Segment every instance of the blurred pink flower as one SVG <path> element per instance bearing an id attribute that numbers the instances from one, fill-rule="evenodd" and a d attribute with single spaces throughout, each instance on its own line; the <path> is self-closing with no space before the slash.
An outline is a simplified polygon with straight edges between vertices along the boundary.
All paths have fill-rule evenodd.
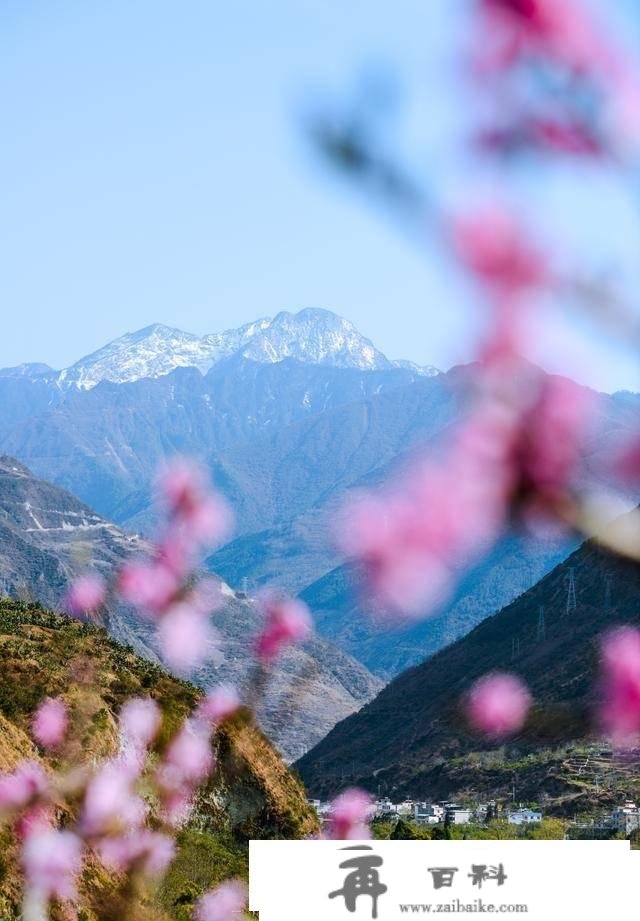
<path id="1" fill-rule="evenodd" d="M 164 759 L 163 766 L 180 786 L 186 784 L 194 787 L 207 778 L 213 767 L 214 762 L 209 733 L 200 731 L 196 724 L 187 720 L 169 746 Z"/>
<path id="2" fill-rule="evenodd" d="M 508 457 L 513 437 L 514 420 L 499 404 L 487 402 L 466 420 L 454 436 L 446 460 L 439 462 L 429 460 L 417 465 L 391 488 L 352 499 L 342 514 L 338 542 L 344 552 L 363 566 L 367 588 L 389 613 L 411 618 L 428 616 L 448 597 L 454 582 L 454 572 L 463 562 L 467 564 L 496 537 L 506 517 L 506 503 L 513 483 L 513 471 Z"/>
<path id="3" fill-rule="evenodd" d="M 593 157 L 600 157 L 606 155 L 606 146 L 604 140 L 600 138 L 591 124 L 551 117 L 531 119 L 527 126 L 533 142 L 545 147 L 561 152 L 578 156 Z"/>
<path id="4" fill-rule="evenodd" d="M 145 750 L 155 738 L 159 730 L 161 722 L 161 712 L 157 703 L 150 698 L 131 698 L 124 704 L 120 713 L 119 722 L 120 731 L 124 741 L 129 743 L 139 750 Z"/>
<path id="5" fill-rule="evenodd" d="M 569 496 L 579 468 L 580 455 L 588 429 L 593 402 L 590 392 L 569 380 L 559 377 L 541 375 L 538 382 L 531 382 L 535 397 L 520 417 L 519 430 L 511 458 L 517 475 L 516 498 L 523 502 L 525 522 L 529 514 L 533 524 L 536 518 L 554 517 Z"/>
<path id="6" fill-rule="evenodd" d="M 233 921 L 234 917 L 242 913 L 247 905 L 247 892 L 245 884 L 237 879 L 223 883 L 214 890 L 207 892 L 198 900 L 194 912 L 194 921 Z"/>
<path id="7" fill-rule="evenodd" d="M 39 706 L 34 716 L 32 724 L 32 732 L 35 739 L 43 748 L 54 749 L 61 745 L 64 740 L 68 727 L 69 719 L 66 706 L 59 698 L 47 698 Z"/>
<path id="8" fill-rule="evenodd" d="M 640 631 L 634 628 L 626 627 L 614 631 L 603 638 L 601 648 L 602 688 L 603 701 L 600 711 L 601 722 L 605 729 L 617 743 L 623 744 L 640 734 Z"/>
<path id="9" fill-rule="evenodd" d="M 256 642 L 256 655 L 264 663 L 269 663 L 275 660 L 287 646 L 300 643 L 309 637 L 312 631 L 312 622 L 310 613 L 306 605 L 297 600 L 268 597 L 263 600 L 263 611 L 265 619 L 265 625 Z"/>
<path id="10" fill-rule="evenodd" d="M 210 624 L 208 616 L 187 601 L 173 605 L 164 615 L 158 625 L 158 639 L 163 658 L 169 667 L 183 674 L 200 665 L 210 657 L 217 641 L 217 635 Z"/>
<path id="11" fill-rule="evenodd" d="M 222 685 L 208 692 L 206 696 L 199 703 L 196 711 L 195 718 L 204 722 L 213 728 L 236 712 L 240 706 L 240 699 L 237 691 L 234 687 L 227 685 Z"/>
<path id="12" fill-rule="evenodd" d="M 486 15 L 485 30 L 489 47 L 480 52 L 486 66 L 492 69 L 511 67 L 526 55 L 534 52 L 578 74 L 610 78 L 618 73 L 619 67 L 616 55 L 603 36 L 603 31 L 589 16 L 584 5 L 568 0 L 479 0 L 479 5 Z"/>
<path id="13" fill-rule="evenodd" d="M 360 840 L 369 839 L 371 836 L 367 821 L 370 817 L 372 812 L 372 800 L 369 794 L 359 789 L 353 788 L 345 791 L 332 802 L 331 806 L 327 837 L 338 840 Z"/>
<path id="14" fill-rule="evenodd" d="M 453 246 L 459 258 L 482 282 L 501 295 L 515 295 L 529 289 L 539 288 L 549 283 L 551 277 L 547 259 L 528 237 L 524 229 L 507 209 L 497 206 L 490 206 L 464 217 L 459 217 L 453 221 L 451 230 Z"/>
<path id="15" fill-rule="evenodd" d="M 48 787 L 48 779 L 43 767 L 36 761 L 22 761 L 13 772 L 0 775 L 0 814 L 11 813 L 24 808 L 39 796 L 43 795 Z"/>
<path id="16" fill-rule="evenodd" d="M 122 761 L 109 761 L 102 765 L 87 786 L 79 826 L 83 834 L 89 837 L 122 833 L 141 826 L 145 820 L 148 811 L 145 802 L 134 791 L 135 774 L 129 769 L 130 765 Z"/>
<path id="17" fill-rule="evenodd" d="M 78 616 L 95 611 L 105 602 L 107 593 L 105 581 L 98 574 L 89 573 L 77 578 L 72 584 L 66 596 L 65 607 L 70 614 Z"/>
<path id="18" fill-rule="evenodd" d="M 215 543 L 223 539 L 229 532 L 232 520 L 230 508 L 222 497 L 212 489 L 206 470 L 195 462 L 182 458 L 178 458 L 170 462 L 158 478 L 159 493 L 167 505 L 174 525 L 184 530 L 186 538 L 191 539 L 197 544 Z"/>
<path id="19" fill-rule="evenodd" d="M 493 673 L 485 676 L 477 681 L 470 690 L 467 703 L 467 715 L 472 726 L 477 730 L 489 736 L 499 738 L 518 731 L 524 724 L 532 702 L 530 694 L 525 684 L 515 675 L 504 673 Z"/>
<path id="20" fill-rule="evenodd" d="M 146 829 L 142 829 L 125 836 L 111 836 L 100 839 L 97 849 L 103 864 L 121 872 L 137 868 L 147 876 L 158 877 L 165 874 L 175 855 L 175 842 L 171 836 Z"/>
<path id="21" fill-rule="evenodd" d="M 640 439 L 636 438 L 628 444 L 614 456 L 612 466 L 613 473 L 627 483 L 633 483 L 640 480 Z"/>
<path id="22" fill-rule="evenodd" d="M 152 562 L 137 561 L 125 564 L 120 571 L 118 583 L 119 591 L 124 600 L 132 604 L 142 611 L 156 615 L 168 607 L 176 596 L 180 587 L 180 583 L 175 574 L 169 567 Z"/>
<path id="23" fill-rule="evenodd" d="M 40 828 L 26 838 L 22 852 L 22 859 L 27 885 L 39 897 L 46 901 L 54 899 L 69 900 L 74 898 L 76 893 L 76 880 L 81 868 L 83 845 L 81 839 L 69 830 L 44 829 Z"/>
<path id="24" fill-rule="evenodd" d="M 446 524 L 438 513 L 441 503 L 433 511 L 414 501 L 408 488 L 405 494 L 382 496 L 365 495 L 353 501 L 345 511 L 339 542 L 343 550 L 363 564 L 369 589 L 388 611 L 401 613 L 408 617 L 422 614 L 425 608 L 434 607 L 447 596 L 452 576 L 436 548 L 436 541 L 429 532 L 429 523 L 435 523 L 435 530 L 446 530 Z M 428 489 L 428 477 L 424 475 L 422 485 L 424 489 Z"/>

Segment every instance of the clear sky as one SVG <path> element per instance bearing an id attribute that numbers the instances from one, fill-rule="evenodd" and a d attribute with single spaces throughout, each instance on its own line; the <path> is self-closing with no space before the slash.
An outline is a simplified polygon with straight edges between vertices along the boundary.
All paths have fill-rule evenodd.
<path id="1" fill-rule="evenodd" d="M 120 334 L 157 321 L 199 333 L 218 331 L 282 309 L 323 306 L 349 318 L 387 354 L 445 368 L 471 356 L 479 306 L 425 239 L 424 251 L 408 242 L 367 203 L 317 163 L 305 140 L 299 113 L 317 94 L 347 95 L 360 75 L 380 67 L 394 73 L 407 94 L 402 142 L 446 196 L 461 197 L 465 179 L 451 150 L 467 107 L 451 66 L 457 11 L 465 0 L 233 0 L 108 0 L 4 0 L 0 6 L 0 90 L 2 109 L 0 241 L 0 292 L 2 311 L 0 366 L 39 360 L 61 368 Z M 621 185 L 586 172 L 564 171 L 529 182 L 531 205 L 555 232 L 560 230 L 602 270 L 620 272 L 635 291 L 640 220 Z M 604 389 L 640 388 L 636 359 L 608 348 L 593 330 L 569 339 L 567 323 L 541 317 L 536 358 Z M 632 35 L 634 18 L 624 24 Z"/>

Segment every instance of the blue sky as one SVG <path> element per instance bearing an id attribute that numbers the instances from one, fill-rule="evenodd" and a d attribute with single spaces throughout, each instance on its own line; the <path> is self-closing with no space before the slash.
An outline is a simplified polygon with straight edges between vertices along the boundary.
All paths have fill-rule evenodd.
<path id="1" fill-rule="evenodd" d="M 380 2 L 376 0 L 236 0 L 232 4 L 203 0 L 113 0 L 103 4 L 69 0 L 3 0 L 0 12 L 0 82 L 4 138 L 0 153 L 3 192 L 0 213 L 0 294 L 3 306 L 0 366 L 38 359 L 60 368 L 128 330 L 159 321 L 202 334 L 283 310 L 322 305 L 349 318 L 388 355 L 446 367 L 469 358 L 482 313 L 472 293 L 456 280 L 438 253 L 409 243 L 367 203 L 319 165 L 306 144 L 299 114 L 312 97 L 347 94 L 362 74 L 379 67 L 395 74 L 405 93 L 402 141 L 418 168 L 426 168 L 445 199 L 464 199 L 467 177 L 451 151 L 469 104 L 453 77 L 452 56 L 458 0 Z M 526 180 L 528 200 L 537 216 L 605 271 L 620 272 L 629 288 L 635 288 L 640 221 L 622 186 L 589 173 L 560 172 Z M 611 347 L 594 331 L 542 313 L 533 357 L 604 389 L 640 388 L 636 359 Z"/>

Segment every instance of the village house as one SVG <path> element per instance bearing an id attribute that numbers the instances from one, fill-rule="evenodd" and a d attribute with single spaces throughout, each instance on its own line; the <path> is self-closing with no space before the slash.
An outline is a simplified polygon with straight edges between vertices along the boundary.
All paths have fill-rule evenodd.
<path id="1" fill-rule="evenodd" d="M 438 804 L 424 803 L 416 803 L 414 806 L 414 821 L 420 825 L 433 825 L 438 824 L 444 821 L 445 812 L 444 807 Z"/>
<path id="2" fill-rule="evenodd" d="M 508 814 L 507 819 L 510 824 L 521 826 L 520 825 L 540 823 L 542 820 L 542 814 L 541 812 L 526 808 L 521 808 L 509 813 Z"/>
<path id="3" fill-rule="evenodd" d="M 620 807 L 616 807 L 611 814 L 611 825 L 618 831 L 622 832 L 627 835 L 636 830 L 640 829 L 640 810 L 633 801 L 626 801 L 624 805 Z"/>

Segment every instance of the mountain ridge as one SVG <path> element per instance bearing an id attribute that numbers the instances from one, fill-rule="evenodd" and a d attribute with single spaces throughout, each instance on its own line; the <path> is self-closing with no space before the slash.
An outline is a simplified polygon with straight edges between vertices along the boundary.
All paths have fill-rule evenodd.
<path id="1" fill-rule="evenodd" d="M 32 599 L 59 610 L 72 579 L 89 568 L 109 579 L 126 558 L 144 553 L 148 546 L 142 538 L 125 533 L 61 488 L 33 476 L 25 465 L 5 455 L 0 457 L 0 594 Z M 264 727 L 288 758 L 294 758 L 328 731 L 333 722 L 357 708 L 380 688 L 381 682 L 356 661 L 322 637 L 314 635 L 303 647 L 287 650 L 272 673 L 260 713 Z M 225 680 L 247 688 L 252 678 L 251 638 L 260 631 L 261 615 L 259 604 L 238 595 L 218 579 L 224 603 L 213 619 L 222 640 L 222 659 L 190 676 L 200 687 Z M 155 663 L 160 661 L 152 627 L 125 604 L 109 604 L 103 624 L 114 638 L 131 646 L 140 655 Z M 301 703 L 290 719 L 282 721 L 283 701 L 294 692 Z"/>
<path id="2" fill-rule="evenodd" d="M 27 364 L 0 370 L 0 376 L 10 377 L 45 378 L 61 390 L 72 388 L 88 391 L 103 381 L 123 384 L 146 378 L 158 378 L 180 367 L 192 367 L 205 374 L 218 362 L 235 355 L 262 363 L 276 363 L 292 357 L 305 363 L 363 370 L 388 370 L 399 367 L 427 377 L 439 373 L 434 367 L 421 367 L 405 360 L 391 361 L 359 332 L 351 322 L 330 311 L 319 308 L 306 308 L 295 313 L 281 311 L 274 317 L 265 317 L 223 332 L 199 336 L 158 322 L 115 339 L 61 371 L 53 372 L 47 365 Z"/>
<path id="3" fill-rule="evenodd" d="M 526 763 L 555 744 L 598 739 L 596 715 L 599 637 L 616 626 L 640 624 L 637 599 L 640 588 L 640 568 L 635 562 L 616 557 L 590 539 L 531 588 L 455 642 L 396 677 L 370 704 L 338 725 L 295 765 L 313 796 L 338 791 L 345 773 L 355 782 L 374 792 L 381 781 L 400 795 L 441 799 L 477 793 L 508 797 L 512 773 L 503 770 L 499 785 L 492 790 L 484 782 L 498 763 Z M 514 671 L 526 681 L 534 697 L 534 707 L 525 728 L 498 748 L 495 742 L 472 733 L 466 724 L 462 702 L 473 681 L 491 671 Z M 539 801 L 556 788 L 559 776 L 542 772 L 528 798 Z M 571 569 L 575 580 L 576 608 L 567 603 Z"/>

